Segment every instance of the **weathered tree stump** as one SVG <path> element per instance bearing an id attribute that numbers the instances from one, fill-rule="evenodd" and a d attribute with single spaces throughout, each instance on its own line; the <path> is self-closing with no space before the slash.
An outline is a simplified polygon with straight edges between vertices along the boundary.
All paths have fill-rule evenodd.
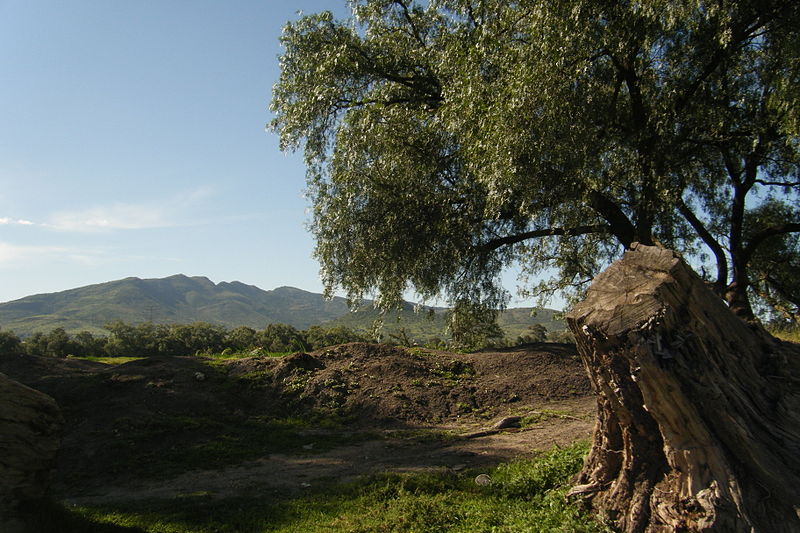
<path id="1" fill-rule="evenodd" d="M 11 533 L 24 530 L 23 521 L 18 508 L 21 503 L 41 498 L 46 495 L 56 453 L 60 444 L 60 437 L 63 420 L 56 402 L 49 396 L 27 387 L 0 374 L 0 532 Z"/>
<path id="2" fill-rule="evenodd" d="M 567 317 L 598 400 L 598 418 L 591 451 L 571 495 L 579 497 L 623 532 L 655 531 L 800 532 L 800 353 L 795 345 L 775 340 L 760 328 L 749 325 L 734 315 L 686 264 L 669 250 L 637 245 L 595 279 L 586 298 Z"/>

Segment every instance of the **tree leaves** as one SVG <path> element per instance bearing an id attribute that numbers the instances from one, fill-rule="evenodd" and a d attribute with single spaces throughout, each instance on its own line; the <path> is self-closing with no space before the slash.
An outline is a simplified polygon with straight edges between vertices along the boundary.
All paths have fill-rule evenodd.
<path id="1" fill-rule="evenodd" d="M 797 172 L 797 145 L 794 108 L 786 105 L 798 95 L 789 80 L 797 78 L 797 35 L 789 21 L 799 21 L 798 10 L 782 2 L 729 1 L 719 5 L 653 0 L 631 4 L 478 0 L 360 0 L 352 3 L 353 19 L 335 22 L 330 13 L 311 15 L 287 25 L 283 37 L 282 76 L 274 91 L 272 128 L 280 134 L 283 149 L 303 148 L 308 166 L 309 196 L 313 205 L 312 230 L 327 287 L 344 287 L 353 301 L 375 291 L 382 306 L 396 305 L 409 287 L 429 298 L 444 294 L 452 301 L 501 306 L 506 297 L 497 280 L 504 265 L 520 261 L 531 274 L 553 268 L 558 275 L 547 287 L 579 288 L 634 240 L 660 243 L 694 255 L 713 239 L 719 251 L 739 237 L 743 210 L 732 210 L 731 169 L 751 165 L 770 182 L 787 183 L 786 175 Z M 752 142 L 769 138 L 749 164 L 741 159 L 756 151 Z"/>

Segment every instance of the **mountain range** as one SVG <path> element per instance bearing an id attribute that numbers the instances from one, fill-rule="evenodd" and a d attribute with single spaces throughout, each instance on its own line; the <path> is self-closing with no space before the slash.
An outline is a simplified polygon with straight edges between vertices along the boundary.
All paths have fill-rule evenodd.
<path id="1" fill-rule="evenodd" d="M 261 330 L 269 323 L 285 323 L 302 330 L 317 324 L 346 326 L 358 330 L 367 331 L 378 316 L 368 300 L 357 313 L 350 312 L 346 300 L 338 296 L 328 301 L 322 295 L 291 287 L 280 287 L 273 290 L 265 290 L 236 281 L 215 283 L 204 277 L 190 277 L 179 274 L 167 278 L 153 279 L 127 278 L 54 293 L 34 295 L 0 304 L 0 327 L 23 336 L 39 331 L 48 332 L 60 326 L 71 334 L 83 330 L 105 334 L 104 325 L 117 320 L 132 324 L 145 322 L 164 323 L 188 323 L 203 321 L 231 328 L 246 325 Z M 386 320 L 387 331 L 404 327 L 426 337 L 444 336 L 444 309 L 434 309 L 433 320 L 425 320 L 426 313 L 414 313 L 409 303 L 404 310 Z M 549 330 L 564 329 L 563 323 L 554 319 L 555 311 L 547 309 L 537 310 L 535 318 L 531 308 L 508 309 L 500 316 L 500 325 L 511 335 L 517 335 L 534 323 L 543 323 Z"/>

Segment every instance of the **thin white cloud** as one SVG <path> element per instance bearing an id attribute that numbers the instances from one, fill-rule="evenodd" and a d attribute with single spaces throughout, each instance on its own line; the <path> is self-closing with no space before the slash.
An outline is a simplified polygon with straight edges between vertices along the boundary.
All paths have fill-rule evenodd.
<path id="1" fill-rule="evenodd" d="M 35 223 L 28 220 L 22 219 L 16 219 L 8 217 L 0 217 L 0 225 L 19 225 L 26 226 L 35 225 Z"/>
<path id="2" fill-rule="evenodd" d="M 160 206 L 125 204 L 119 203 L 104 207 L 95 207 L 87 210 L 75 212 L 62 212 L 54 214 L 47 225 L 55 229 L 66 231 L 87 232 L 120 229 L 140 229 L 168 227 L 176 224 L 170 219 L 168 211 Z"/>
<path id="3" fill-rule="evenodd" d="M 55 246 L 20 245 L 4 242 L 0 242 L 0 265 L 5 266 L 23 264 L 34 260 L 39 261 L 60 257 L 76 253 L 76 250 L 71 250 L 65 247 Z"/>
<path id="4" fill-rule="evenodd" d="M 82 266 L 89 267 L 134 261 L 146 261 L 162 263 L 167 262 L 181 262 L 180 257 L 162 256 L 145 256 L 120 253 L 119 249 L 115 248 L 86 246 L 88 247 L 48 245 L 24 245 L 0 241 L 0 268 L 17 268 L 46 263 L 75 264 Z"/>
<path id="5" fill-rule="evenodd" d="M 45 225 L 57 230 L 75 232 L 97 232 L 113 230 L 132 230 L 162 228 L 191 225 L 191 209 L 212 194 L 209 188 L 204 188 L 164 199 L 143 203 L 116 203 L 106 206 L 98 206 L 78 211 L 66 211 L 55 213 Z"/>

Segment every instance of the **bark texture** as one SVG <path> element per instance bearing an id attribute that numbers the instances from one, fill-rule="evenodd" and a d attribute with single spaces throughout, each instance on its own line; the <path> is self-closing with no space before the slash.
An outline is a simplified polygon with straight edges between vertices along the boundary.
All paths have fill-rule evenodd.
<path id="1" fill-rule="evenodd" d="M 682 260 L 669 250 L 636 244 L 594 281 L 587 296 L 568 316 L 568 323 L 576 337 L 580 354 L 598 398 L 598 419 L 591 451 L 571 495 L 579 497 L 621 531 L 800 532 L 800 352 L 797 345 L 782 342 L 735 316 Z"/>
<path id="2" fill-rule="evenodd" d="M 54 400 L 45 394 L 27 387 L 0 374 L 0 531 L 10 533 L 23 530 L 22 520 L 17 511 L 20 503 L 41 498 L 46 495 L 56 453 L 60 444 L 60 435 L 63 422 L 60 411 Z"/>

